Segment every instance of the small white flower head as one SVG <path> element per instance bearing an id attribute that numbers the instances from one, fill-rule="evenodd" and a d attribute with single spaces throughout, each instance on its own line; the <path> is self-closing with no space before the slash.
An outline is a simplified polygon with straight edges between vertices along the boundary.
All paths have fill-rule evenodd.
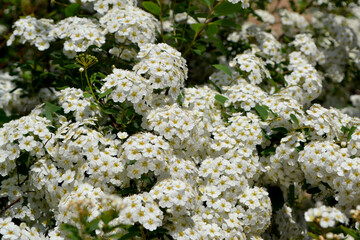
<path id="1" fill-rule="evenodd" d="M 128 137 L 128 133 L 126 132 L 118 132 L 117 135 L 119 139 L 123 139 L 122 140 L 127 138 Z"/>

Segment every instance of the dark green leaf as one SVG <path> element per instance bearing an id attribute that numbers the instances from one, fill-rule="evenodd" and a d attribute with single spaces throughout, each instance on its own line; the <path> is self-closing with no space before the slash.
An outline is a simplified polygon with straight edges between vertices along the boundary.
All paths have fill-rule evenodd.
<path id="1" fill-rule="evenodd" d="M 106 78 L 106 75 L 100 72 L 97 73 L 99 77 L 103 79 Z"/>
<path id="2" fill-rule="evenodd" d="M 232 77 L 232 73 L 230 69 L 225 65 L 220 64 L 216 64 L 212 66 L 222 71 L 231 77 Z"/>
<path id="3" fill-rule="evenodd" d="M 357 240 L 360 239 L 360 235 L 359 231 L 355 230 L 356 229 L 352 229 L 342 226 L 341 225 L 341 229 L 347 234 L 351 236 Z"/>
<path id="4" fill-rule="evenodd" d="M 83 94 L 84 98 L 88 98 L 92 97 L 92 94 L 88 93 L 89 92 L 84 92 Z"/>
<path id="5" fill-rule="evenodd" d="M 228 98 L 225 97 L 225 96 L 217 94 L 216 96 L 215 94 L 215 100 L 221 103 L 222 104 L 226 103 L 225 102 Z"/>
<path id="6" fill-rule="evenodd" d="M 219 19 L 221 20 L 217 20 L 212 23 L 215 23 L 221 26 L 225 27 L 236 28 L 241 29 L 241 25 L 236 23 L 236 22 L 226 19 Z"/>
<path id="7" fill-rule="evenodd" d="M 315 223 L 311 222 L 306 222 L 306 223 L 313 233 L 320 235 L 322 234 L 322 233 L 319 228 Z"/>
<path id="8" fill-rule="evenodd" d="M 210 37 L 211 37 L 216 34 L 219 30 L 218 26 L 216 24 L 212 23 L 210 23 L 205 30 L 206 34 Z"/>
<path id="9" fill-rule="evenodd" d="M 97 218 L 93 220 L 86 224 L 85 228 L 86 232 L 90 234 L 94 232 L 95 230 L 99 228 L 99 223 L 101 219 Z"/>
<path id="10" fill-rule="evenodd" d="M 214 0 L 199 0 L 208 6 L 210 8 L 213 6 L 214 2 Z"/>
<path id="11" fill-rule="evenodd" d="M 97 96 L 100 98 L 102 98 L 109 95 L 113 90 L 113 88 L 111 88 L 102 93 Z"/>
<path id="12" fill-rule="evenodd" d="M 266 121 L 267 117 L 268 119 L 269 114 L 267 110 L 263 107 L 258 104 L 255 107 L 255 109 L 258 114 L 262 119 L 264 121 Z"/>
<path id="13" fill-rule="evenodd" d="M 225 46 L 224 47 L 224 42 L 221 40 L 215 37 L 212 37 L 208 36 L 208 39 L 204 39 L 208 42 L 212 43 L 222 54 L 227 55 L 227 50 Z"/>
<path id="14" fill-rule="evenodd" d="M 352 126 L 349 131 L 347 138 L 347 141 L 350 141 L 352 135 L 355 131 L 357 127 L 356 126 Z"/>
<path id="15" fill-rule="evenodd" d="M 263 137 L 264 137 L 269 140 L 273 139 L 272 138 L 272 137 L 268 135 L 266 131 L 263 129 L 262 128 L 262 133 Z"/>
<path id="16" fill-rule="evenodd" d="M 75 16 L 78 12 L 80 9 L 80 5 L 75 3 L 73 3 L 69 5 L 65 8 L 65 16 L 68 17 Z"/>
<path id="17" fill-rule="evenodd" d="M 215 16 L 224 16 L 236 13 L 240 14 L 242 9 L 242 7 L 241 3 L 233 4 L 229 2 L 226 1 L 220 5 L 215 9 Z"/>
<path id="18" fill-rule="evenodd" d="M 161 10 L 159 6 L 155 3 L 150 1 L 144 1 L 143 0 L 142 5 L 144 8 L 146 10 L 150 12 L 155 15 L 159 16 L 161 14 Z"/>
<path id="19" fill-rule="evenodd" d="M 124 240 L 131 239 L 136 236 L 140 236 L 141 235 L 141 231 L 139 230 L 137 231 L 132 231 L 126 234 L 119 238 L 119 240 Z"/>
<path id="20" fill-rule="evenodd" d="M 272 146 L 269 147 L 265 149 L 260 153 L 262 157 L 263 156 L 267 156 L 275 153 L 276 151 L 276 149 Z"/>
<path id="21" fill-rule="evenodd" d="M 92 74 L 90 78 L 90 82 L 91 84 L 96 81 L 97 75 L 97 73 L 93 73 L 95 74 Z"/>
<path id="22" fill-rule="evenodd" d="M 299 125 L 299 122 L 297 118 L 294 114 L 290 114 L 290 116 L 293 122 L 297 125 Z"/>
<path id="23" fill-rule="evenodd" d="M 45 102 L 45 106 L 43 112 L 42 112 L 45 117 L 51 121 L 53 120 L 52 113 L 58 112 L 62 110 L 63 109 L 59 106 L 57 106 L 49 102 Z"/>
<path id="24" fill-rule="evenodd" d="M 128 194 L 133 194 L 137 193 L 137 190 L 136 189 L 132 187 L 127 187 L 129 188 L 125 188 L 118 191 L 118 195 L 119 194 L 123 196 L 130 195 Z"/>
<path id="25" fill-rule="evenodd" d="M 203 28 L 204 24 L 202 23 L 195 23 L 190 25 L 193 30 L 197 33 Z"/>
<path id="26" fill-rule="evenodd" d="M 80 233 L 79 232 L 78 228 L 77 227 L 70 224 L 61 224 L 60 227 L 61 230 L 76 234 Z"/>
<path id="27" fill-rule="evenodd" d="M 273 131 L 279 132 L 285 134 L 289 133 L 288 132 L 288 130 L 286 128 L 282 127 L 278 127 L 276 128 L 272 128 Z"/>
<path id="28" fill-rule="evenodd" d="M 316 240 L 320 238 L 317 237 L 319 236 L 313 233 L 309 232 L 308 233 L 308 234 L 311 238 Z"/>
<path id="29" fill-rule="evenodd" d="M 102 212 L 101 215 L 101 220 L 106 224 L 107 224 L 112 220 L 114 219 L 119 215 L 115 212 L 117 211 L 111 210 L 107 210 L 109 211 Z"/>
<path id="30" fill-rule="evenodd" d="M 209 80 L 208 81 L 209 83 L 214 86 L 219 93 L 222 93 L 222 91 L 220 87 L 216 85 L 213 81 Z"/>
<path id="31" fill-rule="evenodd" d="M 345 126 L 343 126 L 342 125 L 341 130 L 344 134 L 347 134 L 345 133 L 349 131 L 349 128 Z"/>
<path id="32" fill-rule="evenodd" d="M 0 109 L 0 126 L 3 124 L 8 122 L 12 120 L 12 118 L 7 116 L 7 115 L 3 109 Z"/>

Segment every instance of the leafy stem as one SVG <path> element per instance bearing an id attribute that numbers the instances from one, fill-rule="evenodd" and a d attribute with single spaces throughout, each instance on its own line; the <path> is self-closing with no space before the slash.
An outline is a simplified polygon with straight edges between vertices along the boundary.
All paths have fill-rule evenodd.
<path id="1" fill-rule="evenodd" d="M 202 27 L 199 31 L 196 31 L 194 36 L 192 40 L 184 52 L 183 57 L 185 57 L 191 49 L 194 44 L 195 44 L 197 39 L 199 36 L 207 27 L 212 20 L 212 18 L 211 18 L 214 14 L 217 7 L 221 5 L 225 0 L 222 0 L 217 3 L 216 3 L 214 7 L 210 8 L 210 10 L 207 16 L 203 26 Z"/>

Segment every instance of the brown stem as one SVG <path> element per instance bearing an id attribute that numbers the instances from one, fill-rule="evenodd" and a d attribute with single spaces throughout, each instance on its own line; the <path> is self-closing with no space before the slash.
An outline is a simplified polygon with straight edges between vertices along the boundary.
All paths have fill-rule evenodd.
<path id="1" fill-rule="evenodd" d="M 22 199 L 22 196 L 19 196 L 17 199 L 7 206 L 0 212 L 0 216 L 4 214 L 7 210 L 17 203 Z"/>

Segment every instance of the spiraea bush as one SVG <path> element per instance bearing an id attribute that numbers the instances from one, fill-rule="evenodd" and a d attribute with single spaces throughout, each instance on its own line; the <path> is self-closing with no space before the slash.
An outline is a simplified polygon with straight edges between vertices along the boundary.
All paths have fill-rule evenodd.
<path id="1" fill-rule="evenodd" d="M 255 0 L 144 1 L 128 0 L 76 0 L 36 1 L 2 0 L 0 6 L 0 239 L 60 239 L 190 239 L 360 239 L 360 22 L 360 2 L 331 0 L 290 0 L 287 8 L 277 1 Z"/>

